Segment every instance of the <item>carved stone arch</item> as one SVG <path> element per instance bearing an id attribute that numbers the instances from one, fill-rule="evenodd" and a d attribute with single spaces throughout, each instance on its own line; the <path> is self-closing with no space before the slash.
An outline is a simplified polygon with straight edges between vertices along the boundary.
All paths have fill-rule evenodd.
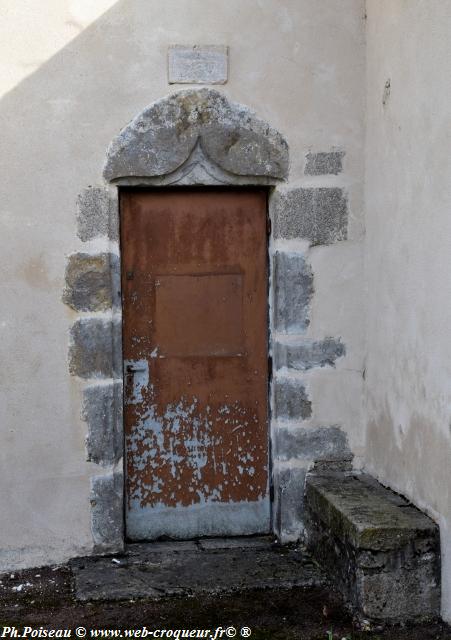
<path id="1" fill-rule="evenodd" d="M 87 459 L 95 465 L 91 482 L 91 526 L 95 552 L 119 552 L 124 546 L 124 479 L 122 395 L 123 387 L 121 332 L 119 218 L 118 186 L 189 186 L 193 185 L 274 186 L 287 178 L 289 165 L 288 145 L 282 135 L 244 106 L 231 102 L 219 91 L 203 88 L 180 91 L 153 103 L 136 116 L 115 138 L 109 146 L 103 173 L 104 186 L 89 186 L 81 193 L 78 200 L 78 236 L 86 248 L 69 256 L 66 271 L 66 286 L 62 300 L 80 315 L 71 327 L 69 351 L 69 371 L 84 383 L 82 415 L 87 424 Z M 90 243 L 101 238 L 104 242 L 101 254 L 98 242 Z"/>
<path id="2" fill-rule="evenodd" d="M 153 103 L 132 120 L 110 144 L 103 176 L 108 182 L 118 184 L 152 184 L 156 186 L 175 184 L 185 185 L 190 184 L 272 185 L 287 178 L 289 164 L 288 145 L 281 134 L 259 118 L 245 106 L 231 102 L 222 94 L 215 90 L 205 88 L 198 90 L 188 90 L 180 91 Z"/>

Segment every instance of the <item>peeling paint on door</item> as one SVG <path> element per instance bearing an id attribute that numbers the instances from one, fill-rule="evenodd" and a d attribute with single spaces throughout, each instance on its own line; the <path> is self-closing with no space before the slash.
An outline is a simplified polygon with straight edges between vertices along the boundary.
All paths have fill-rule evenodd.
<path id="1" fill-rule="evenodd" d="M 163 535 L 180 538 L 208 535 L 235 535 L 269 531 L 267 391 L 267 336 L 266 193 L 259 191 L 179 191 L 165 192 L 126 191 L 121 199 L 124 311 L 125 429 L 126 433 L 127 485 L 126 523 L 128 537 L 132 539 L 153 539 Z"/>

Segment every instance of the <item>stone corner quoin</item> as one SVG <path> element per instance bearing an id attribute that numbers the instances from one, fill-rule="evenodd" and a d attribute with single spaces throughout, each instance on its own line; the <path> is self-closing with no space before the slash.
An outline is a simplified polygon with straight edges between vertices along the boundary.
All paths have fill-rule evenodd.
<path id="1" fill-rule="evenodd" d="M 340 338 L 328 337 L 320 341 L 304 339 L 301 344 L 287 344 L 282 342 L 276 341 L 274 345 L 274 361 L 276 370 L 284 368 L 301 371 L 306 371 L 313 368 L 335 367 L 336 360 L 346 355 L 346 347 Z"/>
<path id="2" fill-rule="evenodd" d="M 345 151 L 333 150 L 335 151 L 311 153 L 311 152 L 306 155 L 306 162 L 304 171 L 305 175 L 313 176 L 324 175 L 337 175 L 343 171 L 343 159 L 345 155 Z"/>
<path id="3" fill-rule="evenodd" d="M 73 375 L 83 379 L 98 378 L 120 378 L 122 374 L 121 351 L 121 322 L 117 318 L 113 320 L 95 317 L 84 317 L 78 319 L 72 326 L 70 332 L 69 361 L 69 372 Z"/>
<path id="4" fill-rule="evenodd" d="M 87 242 L 96 238 L 103 237 L 107 237 L 113 241 L 117 241 L 119 236 L 119 230 L 117 208 L 118 204 L 116 199 L 112 193 L 104 186 L 88 186 L 78 195 L 77 202 L 77 212 L 76 216 L 77 226 L 77 234 L 82 242 Z"/>
<path id="5" fill-rule="evenodd" d="M 63 294 L 62 301 L 76 311 L 83 312 L 101 312 L 120 307 L 120 276 L 119 257 L 115 254 L 106 252 L 95 254 L 80 252 L 69 255 L 67 259 L 65 278 L 66 285 Z"/>
<path id="6" fill-rule="evenodd" d="M 276 251 L 273 257 L 274 301 L 274 318 L 275 330 L 287 333 L 303 333 L 310 324 L 309 316 L 310 304 L 314 293 L 313 274 L 311 267 L 303 255 L 289 252 Z"/>
<path id="7" fill-rule="evenodd" d="M 124 541 L 123 506 L 123 473 L 120 471 L 114 471 L 106 475 L 96 476 L 91 479 L 91 527 L 93 539 L 95 547 L 95 552 L 102 553 L 110 551 L 115 552 L 120 551 L 123 547 Z"/>
<path id="8" fill-rule="evenodd" d="M 274 238 L 279 239 L 307 239 L 311 246 L 328 245 L 347 239 L 348 213 L 348 198 L 342 187 L 296 187 L 280 191 L 276 191 L 270 201 L 270 213 L 274 223 Z"/>
<path id="9" fill-rule="evenodd" d="M 115 381 L 90 385 L 83 390 L 82 418 L 87 424 L 88 430 L 86 441 L 87 460 L 105 467 L 118 464 L 123 455 L 122 397 L 122 381 Z"/>

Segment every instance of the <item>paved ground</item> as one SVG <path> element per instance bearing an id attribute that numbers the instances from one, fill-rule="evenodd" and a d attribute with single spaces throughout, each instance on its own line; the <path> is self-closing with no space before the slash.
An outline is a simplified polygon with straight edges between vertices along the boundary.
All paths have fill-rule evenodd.
<path id="1" fill-rule="evenodd" d="M 322 586 L 327 582 L 319 567 L 299 548 L 281 547 L 272 543 L 271 538 L 255 538 L 213 539 L 196 542 L 174 542 L 131 545 L 123 558 L 82 559 L 71 563 L 75 581 L 75 595 L 81 601 L 104 600 L 119 600 L 148 597 L 156 599 L 165 597 L 207 594 L 223 594 L 254 589 L 280 589 L 299 587 Z"/>
<path id="2" fill-rule="evenodd" d="M 224 638 L 235 629 L 237 638 L 243 637 L 241 630 L 251 629 L 251 637 L 260 640 L 361 640 L 451 640 L 451 628 L 438 622 L 406 628 L 364 630 L 355 624 L 338 596 L 331 591 L 322 572 L 309 558 L 301 548 L 282 548 L 272 545 L 270 540 L 261 538 L 245 540 L 213 540 L 196 543 L 160 543 L 152 545 L 132 545 L 123 557 L 76 560 L 69 566 L 29 570 L 0 576 L 0 635 L 2 626 L 16 627 L 20 636 L 25 625 L 38 629 L 72 629 L 83 627 L 89 637 L 139 637 L 126 635 L 126 630 L 180 630 L 209 629 L 212 638 L 220 626 Z"/>

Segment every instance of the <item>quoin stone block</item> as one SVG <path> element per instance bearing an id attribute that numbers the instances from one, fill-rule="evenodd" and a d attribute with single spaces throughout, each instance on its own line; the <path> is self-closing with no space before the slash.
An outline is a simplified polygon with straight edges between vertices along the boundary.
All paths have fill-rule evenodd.
<path id="1" fill-rule="evenodd" d="M 77 233 L 80 239 L 85 242 L 101 236 L 106 236 L 113 240 L 118 240 L 118 216 L 114 209 L 117 205 L 107 188 L 91 186 L 83 190 L 78 197 L 77 202 Z"/>
<path id="2" fill-rule="evenodd" d="M 69 354 L 69 369 L 71 374 L 85 379 L 94 378 L 109 378 L 120 377 L 122 373 L 121 350 L 121 324 L 119 320 L 109 320 L 101 318 L 88 317 L 78 319 L 71 328 Z"/>
<path id="3" fill-rule="evenodd" d="M 122 458 L 123 452 L 122 401 L 122 382 L 112 382 L 108 384 L 100 384 L 92 385 L 84 389 L 83 395 L 82 418 L 86 421 L 88 428 L 88 434 L 86 440 L 87 460 L 105 466 L 114 465 Z"/>
<path id="4" fill-rule="evenodd" d="M 345 153 L 342 151 L 333 151 L 329 152 L 309 153 L 306 157 L 306 163 L 304 173 L 307 175 L 326 175 L 330 174 L 335 175 L 341 173 L 343 168 L 342 163 Z"/>
<path id="5" fill-rule="evenodd" d="M 334 367 L 337 359 L 343 357 L 346 353 L 346 349 L 340 338 L 333 338 L 329 337 L 319 341 L 305 340 L 300 344 L 294 344 L 275 342 L 273 349 L 275 369 L 280 369 L 285 367 L 302 371 L 317 367 Z"/>
<path id="6" fill-rule="evenodd" d="M 66 287 L 63 294 L 63 301 L 76 311 L 103 311 L 120 306 L 120 276 L 119 259 L 117 255 L 110 253 L 104 253 L 93 255 L 85 253 L 76 253 L 69 256 L 66 268 Z"/>
<path id="7" fill-rule="evenodd" d="M 319 461 L 324 462 L 347 461 L 352 460 L 352 454 L 348 442 L 346 433 L 338 426 L 332 426 L 328 427 L 300 427 L 294 428 L 278 427 L 276 434 L 276 454 L 279 460 L 299 459 L 303 459 L 315 462 Z"/>
<path id="8" fill-rule="evenodd" d="M 96 476 L 91 479 L 91 527 L 95 548 L 95 552 L 99 553 L 118 552 L 123 550 L 124 542 L 123 507 L 123 476 L 122 472 L 116 471 L 104 476 Z"/>
<path id="9" fill-rule="evenodd" d="M 273 265 L 274 293 L 274 305 L 275 327 L 277 331 L 288 333 L 296 333 L 305 331 L 309 324 L 310 303 L 314 292 L 313 281 L 313 271 L 302 255 L 277 251 L 274 255 Z"/>
<path id="10" fill-rule="evenodd" d="M 438 526 L 402 497 L 388 490 L 368 476 L 349 473 L 314 474 L 307 476 L 305 497 L 307 538 L 310 549 L 340 589 L 356 613 L 362 618 L 378 621 L 395 623 L 434 617 L 440 613 L 440 543 Z"/>
<path id="11" fill-rule="evenodd" d="M 330 244 L 347 239 L 348 206 L 347 198 L 342 188 L 335 187 L 326 187 L 322 188 L 296 188 L 286 191 L 275 193 L 271 199 L 270 204 L 271 215 L 274 222 L 274 234 L 276 238 L 294 239 L 298 238 L 308 240 L 312 246 Z"/>
<path id="12" fill-rule="evenodd" d="M 194 45 L 190 46 L 178 45 L 173 45 L 168 48 L 168 80 L 169 84 L 181 83 L 198 84 L 223 84 L 227 82 L 228 76 L 228 47 L 219 45 Z"/>
<path id="13" fill-rule="evenodd" d="M 281 542 L 285 543 L 298 540 L 302 536 L 303 530 L 304 490 L 307 469 L 303 468 L 292 467 L 290 468 L 276 468 L 274 472 L 274 522 L 275 532 Z"/>
<path id="14" fill-rule="evenodd" d="M 303 382 L 299 380 L 290 378 L 279 377 L 274 380 L 274 401 L 275 405 L 274 409 L 276 418 L 297 419 L 303 420 L 311 416 L 312 412 L 312 406 Z"/>

